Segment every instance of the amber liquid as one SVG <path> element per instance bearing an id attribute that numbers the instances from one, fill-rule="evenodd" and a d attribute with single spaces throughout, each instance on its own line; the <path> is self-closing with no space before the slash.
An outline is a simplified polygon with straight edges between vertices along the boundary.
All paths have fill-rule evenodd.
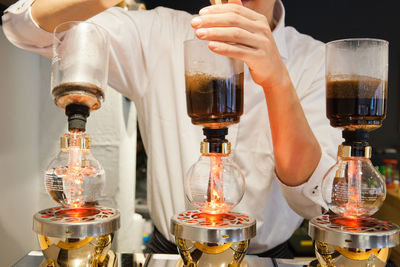
<path id="1" fill-rule="evenodd" d="M 243 73 L 224 78 L 218 78 L 205 74 L 186 75 L 186 92 L 187 108 L 188 114 L 191 118 L 193 124 L 200 125 L 210 128 L 221 128 L 239 122 L 240 117 L 243 113 Z"/>
<path id="2" fill-rule="evenodd" d="M 345 80 L 327 81 L 327 89 L 326 108 L 327 116 L 330 121 L 331 126 L 353 130 L 359 129 L 362 130 L 370 131 L 380 127 L 386 116 L 386 111 L 387 85 L 386 81 L 367 77 L 358 77 L 361 79 L 354 79 L 356 77 L 352 77 L 353 79 Z"/>

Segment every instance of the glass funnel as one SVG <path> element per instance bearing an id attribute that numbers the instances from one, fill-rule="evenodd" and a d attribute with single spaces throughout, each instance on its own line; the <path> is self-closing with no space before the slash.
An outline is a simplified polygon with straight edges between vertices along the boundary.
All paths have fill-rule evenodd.
<path id="1" fill-rule="evenodd" d="M 238 60 L 219 55 L 208 49 L 208 41 L 195 40 L 184 41 L 185 73 L 187 110 L 193 124 L 200 125 L 210 128 L 222 128 L 235 123 L 238 123 L 243 112 L 243 86 L 244 82 L 243 75 L 243 62 Z"/>
<path id="2" fill-rule="evenodd" d="M 386 116 L 388 65 L 388 42 L 384 40 L 374 39 L 344 39 L 331 42 L 326 45 L 326 102 L 327 116 L 330 121 L 331 126 L 349 130 L 359 130 L 370 131 L 379 128 Z"/>
<path id="3" fill-rule="evenodd" d="M 105 30 L 100 26 L 90 22 L 72 21 L 60 24 L 55 28 L 53 36 L 54 37 L 51 76 L 51 91 L 57 106 L 64 108 L 70 104 L 79 104 L 88 106 L 91 110 L 95 110 L 99 108 L 104 97 L 104 90 L 107 85 L 109 61 L 109 38 Z"/>

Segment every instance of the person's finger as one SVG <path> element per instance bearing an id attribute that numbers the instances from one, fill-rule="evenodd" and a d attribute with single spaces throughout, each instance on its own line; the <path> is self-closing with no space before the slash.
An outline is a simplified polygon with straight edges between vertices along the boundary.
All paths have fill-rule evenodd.
<path id="1" fill-rule="evenodd" d="M 228 3 L 241 5 L 242 6 L 243 5 L 241 0 L 228 0 Z"/>
<path id="2" fill-rule="evenodd" d="M 234 13 L 225 13 L 223 14 L 214 14 L 202 16 L 193 18 L 191 22 L 191 26 L 196 29 L 202 28 L 225 27 L 236 27 L 241 28 L 248 31 L 252 33 L 260 32 L 264 33 L 270 31 L 269 25 L 267 23 L 259 21 L 253 21 Z"/>
<path id="3" fill-rule="evenodd" d="M 233 44 L 223 43 L 225 42 L 212 41 L 211 43 L 210 41 L 208 46 L 210 50 L 218 54 L 225 56 L 242 60 L 245 62 L 251 60 L 253 60 L 256 56 L 257 58 L 257 50 L 253 48 L 250 47 L 232 43 Z"/>
<path id="4" fill-rule="evenodd" d="M 205 15 L 214 14 L 228 13 L 229 12 L 238 14 L 252 20 L 264 20 L 265 18 L 266 17 L 250 9 L 240 5 L 236 4 L 232 4 L 228 3 L 228 4 L 217 5 L 213 5 L 203 8 L 199 11 L 199 15 L 201 16 Z"/>
<path id="5" fill-rule="evenodd" d="M 221 27 L 219 28 L 202 28 L 197 30 L 196 35 L 199 39 L 204 40 L 215 41 L 240 44 L 244 46 L 253 47 L 257 47 L 257 45 L 263 42 L 261 35 L 253 34 L 240 28 L 234 27 Z"/>

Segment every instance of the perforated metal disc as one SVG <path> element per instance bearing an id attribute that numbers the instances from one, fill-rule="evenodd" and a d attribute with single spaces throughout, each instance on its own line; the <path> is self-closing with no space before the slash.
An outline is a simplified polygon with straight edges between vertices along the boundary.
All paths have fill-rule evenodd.
<path id="1" fill-rule="evenodd" d="M 33 230 L 38 234 L 51 237 L 68 238 L 79 238 L 97 236 L 113 233 L 119 229 L 120 225 L 120 214 L 118 210 L 111 208 L 99 207 L 74 209 L 61 207 L 54 207 L 37 212 L 34 216 L 33 221 Z"/>
<path id="2" fill-rule="evenodd" d="M 212 215 L 203 213 L 198 210 L 190 210 L 174 216 L 171 220 L 171 231 L 176 237 L 195 241 L 216 243 L 237 242 L 252 239 L 256 234 L 256 221 L 243 214 L 235 212 L 229 212 L 219 215 Z"/>
<path id="3" fill-rule="evenodd" d="M 400 228 L 395 224 L 385 221 L 372 218 L 364 218 L 350 219 L 336 215 L 322 215 L 312 219 L 309 223 L 309 236 L 314 240 L 325 242 L 329 244 L 336 245 L 341 247 L 369 249 L 376 248 L 385 248 L 397 246 L 399 243 L 399 232 Z"/>

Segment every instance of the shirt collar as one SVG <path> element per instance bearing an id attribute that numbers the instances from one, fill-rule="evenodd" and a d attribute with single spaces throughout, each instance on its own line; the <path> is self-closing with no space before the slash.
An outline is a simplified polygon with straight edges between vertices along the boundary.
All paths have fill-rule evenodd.
<path id="1" fill-rule="evenodd" d="M 273 13 L 273 19 L 275 26 L 273 33 L 272 33 L 279 51 L 281 56 L 283 59 L 287 59 L 288 55 L 285 37 L 285 30 L 284 32 L 285 25 L 284 23 L 285 19 L 285 10 L 281 0 L 276 0 Z"/>

